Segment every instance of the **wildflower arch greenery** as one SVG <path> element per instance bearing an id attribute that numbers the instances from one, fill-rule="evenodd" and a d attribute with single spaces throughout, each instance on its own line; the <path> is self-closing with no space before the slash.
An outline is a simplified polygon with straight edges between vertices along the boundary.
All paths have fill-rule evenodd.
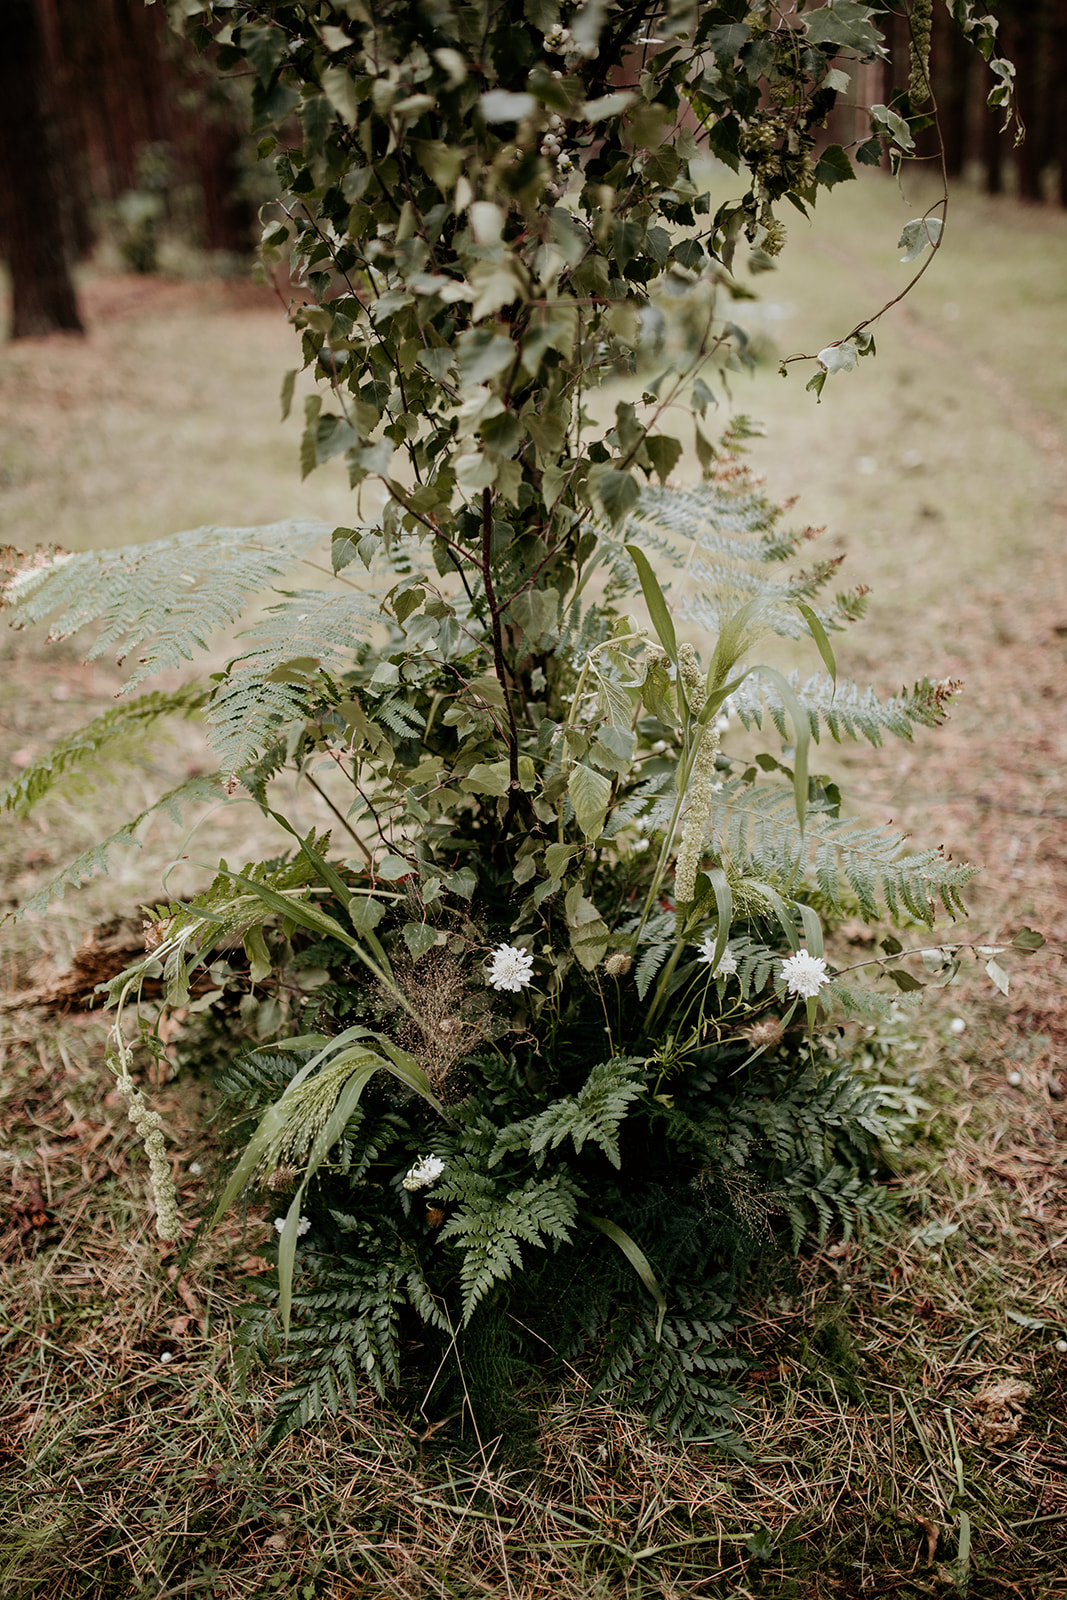
<path id="1" fill-rule="evenodd" d="M 846 913 L 925 926 L 957 910 L 971 869 L 844 815 L 838 790 L 812 768 L 819 740 L 905 738 L 940 721 L 956 686 L 925 680 L 887 701 L 840 678 L 831 637 L 863 613 L 862 591 L 831 593 L 837 562 L 796 563 L 808 544 L 744 471 L 742 422 L 715 438 L 707 417 L 746 344 L 729 311 L 738 250 L 768 261 L 784 246 L 783 204 L 803 212 L 853 172 L 848 153 L 816 136 L 856 66 L 885 52 L 874 8 L 846 0 L 786 17 L 771 6 L 485 4 L 177 2 L 171 12 L 226 70 L 250 72 L 261 155 L 274 161 L 280 194 L 264 215 L 263 262 L 297 286 L 290 314 L 319 390 L 306 401 L 301 470 L 342 456 L 355 496 L 351 524 L 196 530 L 127 551 L 13 558 L 4 596 L 23 624 L 47 619 L 56 638 L 99 623 L 91 651 L 138 652 L 128 686 L 192 658 L 211 629 L 234 627 L 257 594 L 275 593 L 224 672 L 207 682 L 130 699 L 21 776 L 2 801 L 21 808 L 133 729 L 173 714 L 206 718 L 220 767 L 159 800 L 173 811 L 242 794 L 278 825 L 281 854 L 219 873 L 195 900 L 152 907 L 147 956 L 114 984 L 116 1069 L 158 1157 L 159 1135 L 133 1085 L 125 1027 L 148 976 L 177 1007 L 209 966 L 229 1047 L 216 1079 L 235 1126 L 235 1153 L 215 1215 L 249 1187 L 280 1209 L 277 1280 L 266 1287 L 248 1335 L 287 1373 L 279 1429 L 402 1381 L 405 1352 L 495 1416 L 544 1347 L 589 1362 L 595 1381 L 686 1436 L 724 1438 L 734 1400 L 728 1335 L 751 1264 L 775 1243 L 863 1225 L 885 1204 L 869 1170 L 886 1118 L 878 1089 L 855 1076 L 829 1018 L 888 1007 L 888 995 L 834 966 L 823 930 Z M 858 160 L 906 157 L 918 118 L 926 35 L 916 26 L 911 91 L 875 108 Z M 277 799 L 279 774 L 295 771 L 322 801 L 322 832 L 300 833 Z M 106 866 L 141 817 L 78 860 L 23 912 Z M 874 350 L 866 324 L 820 352 L 814 384 Z M 759 658 L 769 635 L 805 641 L 811 669 L 786 675 Z M 911 989 L 898 938 L 868 967 Z M 713 201 L 706 155 L 739 176 L 734 197 Z M 957 3 L 956 18 L 990 55 L 994 25 Z M 941 237 L 933 214 L 913 224 L 916 255 Z M 928 962 L 949 974 L 960 953 L 935 943 Z M 180 1228 L 163 1196 L 161 1233 Z"/>

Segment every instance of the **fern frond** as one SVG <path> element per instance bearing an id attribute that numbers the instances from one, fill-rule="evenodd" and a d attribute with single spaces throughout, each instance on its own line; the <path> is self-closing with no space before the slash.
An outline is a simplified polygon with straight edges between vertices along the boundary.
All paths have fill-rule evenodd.
<path id="1" fill-rule="evenodd" d="M 715 1443 L 718 1447 L 736 1451 L 741 1447 L 733 1428 L 742 1404 L 741 1395 L 724 1378 L 745 1366 L 740 1358 L 722 1349 L 723 1342 L 736 1325 L 735 1302 L 711 1291 L 703 1295 L 688 1295 L 679 1293 L 686 1315 L 667 1314 L 657 1340 L 654 1315 L 644 1310 L 613 1321 L 601 1367 L 593 1387 L 594 1397 L 621 1390 L 618 1399 L 672 1436 Z"/>
<path id="2" fill-rule="evenodd" d="M 496 1165 L 505 1153 L 518 1149 L 528 1150 L 534 1157 L 539 1168 L 543 1166 L 548 1151 L 557 1149 L 568 1138 L 579 1155 L 587 1142 L 596 1143 L 617 1170 L 621 1164 L 617 1133 L 631 1103 L 642 1094 L 644 1057 L 615 1057 L 594 1066 L 578 1094 L 553 1102 L 538 1115 L 510 1125 L 504 1129 L 488 1159 L 489 1167 Z"/>
<path id="3" fill-rule="evenodd" d="M 157 812 L 164 811 L 174 822 L 181 822 L 183 807 L 218 802 L 221 796 L 219 788 L 213 780 L 198 775 L 175 787 L 109 836 L 83 852 L 44 888 L 38 891 L 9 915 L 16 921 L 28 914 L 44 911 L 54 898 L 61 898 L 68 887 L 79 887 L 90 879 L 107 873 L 110 854 L 114 849 L 139 843 L 135 832 L 147 818 Z"/>
<path id="4" fill-rule="evenodd" d="M 866 828 L 858 822 L 818 812 L 808 813 L 803 838 L 798 829 L 792 792 L 769 784 L 748 784 L 737 778 L 727 781 L 711 802 L 712 835 L 719 849 L 747 874 L 769 881 L 782 892 L 795 894 L 806 871 L 812 871 L 826 902 L 835 912 L 844 909 L 839 887 L 842 875 L 869 917 L 877 918 L 885 906 L 895 919 L 906 913 L 928 926 L 934 922 L 938 900 L 951 918 L 965 912 L 960 892 L 977 870 L 966 864 L 954 865 L 939 848 L 904 855 L 906 836 L 883 827 Z"/>
<path id="5" fill-rule="evenodd" d="M 679 615 L 712 633 L 717 633 L 741 604 L 754 599 L 764 601 L 759 618 L 761 626 L 784 637 L 799 638 L 809 635 L 809 628 L 797 610 L 797 601 L 811 599 L 832 573 L 824 566 L 791 579 L 778 581 L 740 567 L 711 566 L 698 562 L 689 569 L 692 580 L 703 588 L 698 592 L 681 598 L 678 605 Z M 845 596 L 827 606 L 812 607 L 826 630 L 842 629 L 850 619 L 841 606 Z"/>
<path id="6" fill-rule="evenodd" d="M 14 782 L 0 792 L 0 811 L 11 811 L 24 815 L 58 784 L 64 775 L 115 754 L 126 739 L 143 731 L 162 718 L 171 715 L 192 718 L 205 706 L 208 692 L 193 685 L 171 692 L 152 692 L 110 710 L 51 747 L 48 752 L 25 769 Z"/>
<path id="7" fill-rule="evenodd" d="M 307 714 L 311 692 L 310 687 L 301 684 L 269 682 L 250 672 L 231 676 L 217 691 L 208 713 L 212 744 L 218 755 L 227 793 L 233 795 L 242 776 L 257 760 L 277 743 L 279 734 L 290 724 L 302 723 Z"/>
<path id="8" fill-rule="evenodd" d="M 251 599 L 287 573 L 303 555 L 330 537 L 330 525 L 315 521 L 292 520 L 258 527 L 234 528 L 203 527 L 144 544 L 54 558 L 36 566 L 24 566 L 0 588 L 3 603 L 15 607 L 15 626 L 28 626 L 53 616 L 49 638 L 63 640 L 93 622 L 104 623 L 87 656 L 94 660 L 116 645 L 120 664 L 135 649 L 147 646 L 123 692 L 128 692 L 153 673 L 178 667 L 205 646 L 208 636 L 232 625 Z"/>
<path id="9" fill-rule="evenodd" d="M 789 536 L 785 540 L 775 531 L 782 510 L 760 491 L 747 473 L 739 472 L 726 479 L 721 477 L 684 488 L 647 485 L 642 491 L 638 504 L 625 523 L 626 541 L 633 535 L 667 533 L 677 540 L 696 544 L 710 551 L 720 549 L 742 560 L 779 560 L 797 548 L 802 536 Z"/>
<path id="10" fill-rule="evenodd" d="M 460 1274 L 463 1296 L 463 1320 L 466 1325 L 493 1286 L 510 1278 L 514 1268 L 522 1266 L 521 1243 L 544 1247 L 549 1239 L 565 1244 L 571 1240 L 581 1194 L 573 1180 L 560 1171 L 546 1179 L 530 1179 L 502 1194 L 491 1178 L 462 1159 L 450 1163 L 446 1177 L 434 1189 L 437 1196 L 461 1200 L 460 1208 L 447 1219 L 438 1236 L 441 1241 L 454 1240 L 462 1256 Z"/>
<path id="11" fill-rule="evenodd" d="M 936 727 L 945 720 L 947 702 L 956 687 L 923 679 L 910 690 L 882 701 L 872 689 L 861 689 L 849 680 L 838 679 L 836 685 L 828 675 L 815 674 L 802 683 L 796 670 L 786 676 L 802 709 L 808 714 L 812 737 L 817 741 L 824 726 L 838 743 L 843 735 L 857 741 L 862 738 L 879 748 L 884 732 L 911 741 L 914 725 Z M 779 692 L 773 681 L 750 675 L 730 697 L 728 704 L 746 728 L 761 727 L 764 713 L 768 713 L 783 740 L 792 738 Z"/>

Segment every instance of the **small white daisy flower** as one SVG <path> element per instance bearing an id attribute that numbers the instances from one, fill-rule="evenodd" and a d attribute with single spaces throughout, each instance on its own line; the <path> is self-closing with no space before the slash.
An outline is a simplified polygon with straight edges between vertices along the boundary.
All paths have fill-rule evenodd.
<path id="1" fill-rule="evenodd" d="M 404 1188 L 410 1192 L 415 1192 L 422 1188 L 429 1188 L 444 1171 L 445 1163 L 439 1157 L 429 1156 L 420 1159 L 412 1166 L 402 1181 Z"/>
<path id="2" fill-rule="evenodd" d="M 517 993 L 531 983 L 533 974 L 533 958 L 528 952 L 516 946 L 501 944 L 494 951 L 488 973 L 489 984 L 496 990 Z"/>
<path id="3" fill-rule="evenodd" d="M 737 959 L 727 943 L 717 964 L 715 964 L 715 951 L 717 934 L 709 929 L 696 947 L 700 961 L 707 965 L 714 967 L 714 976 L 719 977 L 729 977 L 737 973 Z"/>
<path id="4" fill-rule="evenodd" d="M 815 998 L 830 979 L 824 958 L 812 956 L 808 951 L 802 950 L 782 962 L 782 976 L 786 983 L 787 992 L 807 998 Z"/>
<path id="5" fill-rule="evenodd" d="M 297 1225 L 297 1238 L 302 1237 L 311 1229 L 311 1221 L 307 1216 L 301 1215 Z M 277 1217 L 274 1221 L 274 1225 L 276 1230 L 279 1235 L 283 1233 L 286 1220 L 284 1217 Z"/>

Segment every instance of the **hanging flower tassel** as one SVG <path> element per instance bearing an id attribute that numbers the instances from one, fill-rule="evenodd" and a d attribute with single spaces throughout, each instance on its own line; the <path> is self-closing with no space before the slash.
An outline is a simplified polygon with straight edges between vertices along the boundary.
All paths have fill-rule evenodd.
<path id="1" fill-rule="evenodd" d="M 113 1033 L 112 1042 L 116 1045 L 118 1058 L 117 1089 L 127 1101 L 129 1118 L 142 1142 L 149 1161 L 150 1181 L 158 1237 L 176 1242 L 182 1236 L 174 1183 L 159 1114 L 149 1108 L 142 1091 L 135 1085 L 129 1071 L 130 1052 L 125 1040 Z"/>
<path id="2" fill-rule="evenodd" d="M 926 103 L 931 96 L 929 73 L 932 27 L 933 0 L 916 0 L 910 18 L 910 40 L 909 44 L 910 74 L 908 91 L 911 108 L 913 112 Z"/>

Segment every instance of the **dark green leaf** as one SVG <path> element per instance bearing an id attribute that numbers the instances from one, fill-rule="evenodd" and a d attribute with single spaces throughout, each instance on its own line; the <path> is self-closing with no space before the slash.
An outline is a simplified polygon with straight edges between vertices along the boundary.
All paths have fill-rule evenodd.
<path id="1" fill-rule="evenodd" d="M 631 474 L 626 471 L 613 469 L 604 473 L 597 481 L 597 493 L 605 513 L 613 524 L 619 523 L 636 504 L 640 495 L 638 486 Z"/>
<path id="2" fill-rule="evenodd" d="M 848 157 L 840 145 L 829 145 L 822 153 L 815 167 L 815 182 L 828 188 L 856 177 Z"/>
<path id="3" fill-rule="evenodd" d="M 887 974 L 902 992 L 912 992 L 920 990 L 925 987 L 922 983 L 906 970 L 901 968 L 887 968 Z"/>

